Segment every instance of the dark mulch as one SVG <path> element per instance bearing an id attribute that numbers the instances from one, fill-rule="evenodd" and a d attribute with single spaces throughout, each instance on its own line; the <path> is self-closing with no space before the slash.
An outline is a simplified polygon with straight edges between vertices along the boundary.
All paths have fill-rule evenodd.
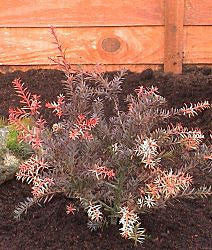
<path id="1" fill-rule="evenodd" d="M 121 238 L 118 231 L 118 227 L 110 227 L 98 232 L 91 232 L 86 228 L 87 217 L 81 212 L 77 213 L 73 216 L 66 215 L 65 210 L 65 206 L 68 202 L 67 198 L 61 197 L 56 197 L 49 203 L 40 207 L 34 207 L 29 210 L 27 214 L 23 216 L 20 222 L 14 221 L 12 214 L 15 206 L 26 197 L 30 195 L 30 190 L 28 186 L 19 182 L 13 180 L 3 184 L 0 188 L 0 250 L 27 249 L 112 249 L 116 250 L 133 248 L 132 243 Z M 143 227 L 147 228 L 147 234 L 151 236 L 145 242 L 143 247 L 140 246 L 134 249 L 170 249 L 212 249 L 212 239 L 211 241 L 212 223 L 212 203 L 211 199 L 183 200 L 159 211 L 141 217 Z M 139 74 L 129 72 L 123 86 L 123 90 L 120 96 L 121 103 L 125 109 L 123 98 L 139 85 L 149 86 L 153 85 L 158 86 L 160 94 L 167 98 L 167 107 L 179 107 L 186 103 L 201 101 L 206 100 L 212 101 L 212 70 L 208 68 L 199 69 L 187 67 L 182 75 L 165 74 L 161 72 L 154 72 L 147 70 Z M 45 102 L 54 100 L 58 94 L 63 92 L 60 81 L 65 77 L 62 72 L 55 70 L 32 70 L 27 72 L 17 72 L 5 74 L 0 74 L 0 116 L 8 117 L 8 106 L 16 106 L 18 100 L 12 87 L 11 83 L 14 78 L 19 77 L 25 82 L 30 91 L 41 95 L 41 100 Z M 211 109 L 203 112 L 200 116 L 188 121 L 185 118 L 182 122 L 190 127 L 200 127 L 207 134 L 212 128 L 212 114 Z M 211 177 L 207 175 L 203 176 L 197 170 L 196 174 L 197 180 L 196 185 L 203 184 L 211 185 Z M 42 110 L 42 113 L 50 125 L 57 119 L 52 117 L 51 112 Z M 109 106 L 105 113 L 110 114 Z"/>

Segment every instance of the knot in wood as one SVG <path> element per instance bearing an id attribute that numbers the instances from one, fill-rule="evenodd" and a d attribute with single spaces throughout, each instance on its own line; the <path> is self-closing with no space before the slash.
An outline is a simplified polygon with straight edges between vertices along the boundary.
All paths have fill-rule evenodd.
<path id="1" fill-rule="evenodd" d="M 113 52 L 117 51 L 120 47 L 121 45 L 120 41 L 116 38 L 107 38 L 103 40 L 102 43 L 102 48 L 107 52 Z"/>

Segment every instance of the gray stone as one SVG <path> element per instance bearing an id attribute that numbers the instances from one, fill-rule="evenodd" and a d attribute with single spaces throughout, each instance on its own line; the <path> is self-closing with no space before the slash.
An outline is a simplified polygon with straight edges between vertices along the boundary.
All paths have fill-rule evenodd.
<path id="1" fill-rule="evenodd" d="M 2 127 L 4 128 L 0 128 L 0 185 L 6 181 L 10 180 L 14 178 L 20 164 L 20 160 L 16 157 L 10 152 L 8 150 L 6 147 L 6 138 L 8 131 L 7 127 Z"/>

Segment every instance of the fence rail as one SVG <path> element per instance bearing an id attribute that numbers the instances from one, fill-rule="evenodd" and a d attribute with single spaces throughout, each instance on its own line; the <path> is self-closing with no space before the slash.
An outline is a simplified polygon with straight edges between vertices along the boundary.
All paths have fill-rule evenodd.
<path id="1" fill-rule="evenodd" d="M 62 0 L 47 0 L 43 1 L 37 0 L 30 1 L 26 0 L 11 0 L 1 2 L 0 9 L 0 71 L 7 71 L 19 68 L 24 69 L 33 68 L 50 68 L 54 66 L 48 58 L 55 56 L 57 52 L 49 29 L 51 25 L 55 26 L 59 38 L 67 52 L 67 57 L 73 65 L 82 64 L 89 68 L 93 64 L 104 64 L 106 70 L 115 70 L 124 67 L 135 71 L 139 71 L 148 67 L 156 69 L 163 66 L 166 72 L 181 73 L 183 64 L 212 64 L 212 0 L 106 0 L 84 0 L 78 1 Z"/>

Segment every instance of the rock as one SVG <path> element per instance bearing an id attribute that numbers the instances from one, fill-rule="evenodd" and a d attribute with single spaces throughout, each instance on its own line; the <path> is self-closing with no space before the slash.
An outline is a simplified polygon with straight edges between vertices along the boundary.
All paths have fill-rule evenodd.
<path id="1" fill-rule="evenodd" d="M 20 160 L 18 159 L 13 155 L 7 152 L 4 156 L 0 158 L 0 185 L 5 182 L 14 178 L 16 173 L 18 170 L 20 164 Z"/>
<path id="2" fill-rule="evenodd" d="M 20 160 L 7 150 L 6 145 L 6 138 L 8 131 L 7 127 L 2 127 L 4 128 L 0 128 L 0 185 L 6 181 L 13 179 L 15 175 L 18 170 L 19 164 L 20 164 Z"/>
<path id="3" fill-rule="evenodd" d="M 8 133 L 9 132 L 7 127 L 1 127 L 0 130 L 0 151 L 1 149 L 6 147 L 6 137 Z"/>

